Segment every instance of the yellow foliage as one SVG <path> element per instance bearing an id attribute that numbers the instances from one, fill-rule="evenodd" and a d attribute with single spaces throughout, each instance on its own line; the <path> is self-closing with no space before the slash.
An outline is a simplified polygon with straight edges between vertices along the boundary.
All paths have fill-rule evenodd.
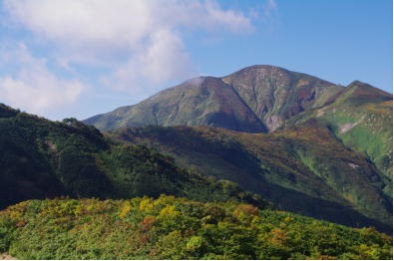
<path id="1" fill-rule="evenodd" d="M 125 201 L 122 206 L 121 210 L 119 214 L 119 216 L 121 219 L 125 218 L 127 214 L 131 211 L 132 207 L 131 207 L 130 203 L 131 202 Z"/>
<path id="2" fill-rule="evenodd" d="M 173 196 L 161 195 L 158 199 L 154 201 L 154 206 L 167 205 L 173 203 L 175 201 L 175 197 Z"/>
<path id="3" fill-rule="evenodd" d="M 171 205 L 165 207 L 160 211 L 160 215 L 158 215 L 162 218 L 173 218 L 179 216 L 181 214 L 180 212 L 176 210 L 175 206 Z"/>
<path id="4" fill-rule="evenodd" d="M 74 210 L 74 214 L 76 217 L 80 216 L 84 214 L 84 206 L 82 205 L 78 205 Z"/>
<path id="5" fill-rule="evenodd" d="M 139 211 L 143 212 L 147 212 L 152 211 L 154 207 L 153 202 L 154 201 L 150 198 L 143 198 L 140 203 L 139 206 Z"/>

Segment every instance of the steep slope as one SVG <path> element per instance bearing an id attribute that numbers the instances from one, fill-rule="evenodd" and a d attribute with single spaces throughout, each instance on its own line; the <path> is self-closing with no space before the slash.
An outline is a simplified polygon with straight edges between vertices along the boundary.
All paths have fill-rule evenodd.
<path id="1" fill-rule="evenodd" d="M 87 124 L 94 125 L 103 130 L 113 129 L 118 127 L 131 126 L 162 125 L 160 126 L 185 125 L 201 125 L 221 127 L 235 130 L 251 132 L 262 132 L 266 130 L 264 126 L 245 103 L 240 99 L 237 93 L 220 79 L 211 77 L 204 77 L 188 81 L 176 87 L 163 91 L 156 95 L 134 106 L 120 108 L 110 113 L 93 117 L 84 121 Z"/>
<path id="2" fill-rule="evenodd" d="M 200 200 L 227 200 L 231 198 L 238 200 L 242 199 L 257 204 L 265 204 L 261 199 L 243 191 L 237 185 L 227 181 L 210 181 L 196 174 L 188 172 L 177 167 L 171 158 L 162 155 L 156 151 L 143 146 L 123 145 L 105 139 L 97 129 L 89 127 L 74 119 L 66 119 L 62 122 L 53 122 L 17 111 L 4 105 L 0 105 L 0 208 L 28 199 L 67 196 L 73 197 L 124 198 L 147 195 L 156 197 L 163 193 L 171 195 L 183 196 Z"/>
<path id="3" fill-rule="evenodd" d="M 6 251 L 20 259 L 101 259 L 119 259 L 123 260 L 134 259 L 184 259 L 212 259 L 216 260 L 221 259 L 233 260 L 240 259 L 284 260 L 291 259 L 301 260 L 306 259 L 324 260 L 337 259 L 392 259 L 392 238 L 371 228 L 355 229 L 320 221 L 281 211 L 261 210 L 251 205 L 230 203 L 204 203 L 166 196 L 162 196 L 156 200 L 149 198 L 134 198 L 130 200 L 113 200 L 99 201 L 94 199 L 74 200 L 34 200 L 21 203 L 0 212 L 0 251 Z"/>
<path id="4" fill-rule="evenodd" d="M 282 125 L 285 120 L 307 109 L 325 104 L 330 97 L 344 88 L 308 75 L 292 72 L 274 66 L 251 66 L 224 78 L 202 77 L 190 80 L 178 86 L 163 91 L 133 106 L 126 106 L 109 113 L 95 116 L 84 121 L 86 124 L 93 125 L 102 130 L 109 130 L 127 126 L 145 126 L 150 125 L 169 126 L 186 125 L 191 126 L 200 125 L 218 127 L 245 132 L 266 132 L 274 130 Z"/>
<path id="5" fill-rule="evenodd" d="M 258 118 L 268 127 L 269 131 L 272 131 L 283 125 L 282 124 L 288 119 L 306 110 L 325 105 L 331 97 L 343 89 L 342 87 L 306 74 L 289 71 L 278 67 L 268 66 L 253 66 L 241 70 L 223 78 L 223 81 L 232 86 L 243 100 L 253 111 Z"/>
<path id="6" fill-rule="evenodd" d="M 392 118 L 393 102 L 392 94 L 384 92 L 367 84 L 356 81 L 351 84 L 336 96 L 332 98 L 333 101 L 327 106 L 311 110 L 299 115 L 286 123 L 286 127 L 302 124 L 310 119 L 317 119 L 322 126 L 327 126 L 344 145 L 361 153 L 375 164 L 379 171 L 385 175 L 390 181 L 390 186 L 385 187 L 385 192 L 392 197 L 392 152 L 393 122 Z"/>
<path id="7" fill-rule="evenodd" d="M 392 223 L 392 215 L 391 210 L 392 198 L 383 192 L 384 188 L 390 185 L 390 181 L 369 161 L 361 154 L 344 147 L 327 128 L 321 127 L 317 121 L 311 121 L 301 126 L 287 129 L 269 134 L 253 134 L 234 132 L 222 129 L 215 129 L 204 127 L 155 127 L 120 129 L 108 134 L 113 137 L 126 142 L 137 143 L 155 147 L 160 151 L 168 153 L 175 158 L 178 164 L 200 172 L 206 175 L 228 179 L 236 182 L 246 189 L 257 193 L 273 202 L 279 208 L 352 226 L 373 225 L 387 231 Z"/>

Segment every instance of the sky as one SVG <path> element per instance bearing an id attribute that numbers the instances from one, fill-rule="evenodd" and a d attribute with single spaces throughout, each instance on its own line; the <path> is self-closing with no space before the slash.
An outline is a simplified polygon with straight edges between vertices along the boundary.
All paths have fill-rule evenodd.
<path id="1" fill-rule="evenodd" d="M 162 90 L 197 76 L 225 76 L 245 67 L 260 64 L 278 66 L 290 70 L 309 74 L 345 86 L 357 79 L 392 93 L 393 87 L 393 5 L 391 0 L 227 0 L 4 0 L 0 1 L 0 102 L 27 112 L 55 120 L 71 117 L 81 120 L 97 114 L 111 111 L 121 106 L 132 105 Z"/>

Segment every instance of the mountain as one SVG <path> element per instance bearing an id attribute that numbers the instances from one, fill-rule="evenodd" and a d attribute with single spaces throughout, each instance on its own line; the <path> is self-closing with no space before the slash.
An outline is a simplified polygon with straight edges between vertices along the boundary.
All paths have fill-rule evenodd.
<path id="1" fill-rule="evenodd" d="M 290 71 L 277 67 L 260 65 L 246 68 L 222 78 L 208 77 L 195 78 L 175 87 L 167 89 L 135 105 L 122 107 L 108 113 L 92 117 L 83 121 L 89 125 L 93 125 L 102 131 L 106 131 L 124 127 L 155 126 L 209 126 L 250 133 L 266 133 L 315 118 L 331 129 L 335 136 L 347 146 L 364 154 L 388 177 L 392 180 L 392 95 L 367 84 L 356 81 L 345 87 L 341 86 L 304 74 Z M 392 194 L 391 188 L 386 188 L 388 194 Z"/>
<path id="2" fill-rule="evenodd" d="M 336 94 L 343 88 L 311 76 L 271 66 L 254 66 L 241 70 L 224 78 L 208 77 L 201 77 L 189 80 L 178 86 L 163 91 L 133 106 L 122 107 L 109 113 L 95 116 L 84 121 L 86 124 L 93 125 L 102 130 L 109 130 L 127 126 L 143 126 L 152 125 L 167 126 L 186 125 L 191 126 L 200 125 L 218 127 L 245 132 L 268 132 L 276 129 L 282 125 L 285 120 L 307 109 L 324 105 L 332 95 Z"/>
<path id="3" fill-rule="evenodd" d="M 211 200 L 225 201 L 231 199 L 245 201 L 260 205 L 267 204 L 262 199 L 244 191 L 235 184 L 224 180 L 209 180 L 199 175 L 187 171 L 176 166 L 172 158 L 163 155 L 154 150 L 143 146 L 125 145 L 106 139 L 97 129 L 83 124 L 74 119 L 66 119 L 61 122 L 54 122 L 18 111 L 0 103 L 0 208 L 28 199 L 52 198 L 62 196 L 66 196 L 76 198 L 95 197 L 103 199 L 108 198 L 129 198 L 135 196 L 148 196 L 157 197 L 161 194 L 183 196 L 202 201 Z"/>
<path id="4" fill-rule="evenodd" d="M 187 81 L 180 85 L 163 91 L 135 105 L 123 107 L 108 113 L 88 118 L 85 122 L 105 131 L 110 131 L 109 136 L 128 143 L 145 145 L 156 148 L 163 153 L 168 153 L 175 158 L 178 165 L 195 170 L 203 175 L 232 180 L 246 189 L 257 193 L 270 200 L 283 209 L 354 226 L 372 224 L 376 226 L 392 225 L 392 95 L 367 84 L 356 81 L 345 87 L 308 75 L 270 66 L 252 66 L 224 77 L 201 77 Z"/>
<path id="5" fill-rule="evenodd" d="M 0 209 L 0 253 L 6 252 L 21 259 L 214 259 L 392 259 L 392 237 L 379 233 L 373 228 L 354 229 L 325 221 L 356 227 L 372 226 L 389 235 L 392 231 L 392 95 L 357 80 L 345 88 L 311 76 L 271 66 L 253 66 L 222 78 L 200 77 L 164 91 L 136 105 L 118 109 L 113 112 L 88 119 L 86 123 L 94 124 L 104 132 L 71 118 L 56 123 L 0 104 Z"/>

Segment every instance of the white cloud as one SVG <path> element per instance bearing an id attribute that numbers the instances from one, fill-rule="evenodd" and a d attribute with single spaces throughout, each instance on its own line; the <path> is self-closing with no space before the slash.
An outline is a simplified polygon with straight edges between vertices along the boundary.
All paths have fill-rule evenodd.
<path id="1" fill-rule="evenodd" d="M 78 80 L 66 80 L 58 77 L 49 71 L 46 60 L 33 57 L 25 45 L 20 44 L 16 50 L 9 50 L 8 57 L 0 57 L 4 60 L 8 60 L 10 55 L 14 58 L 13 63 L 17 63 L 22 65 L 19 70 L 15 75 L 11 74 L 0 76 L 0 94 L 1 101 L 13 107 L 20 108 L 29 112 L 41 115 L 47 114 L 48 110 L 55 108 L 60 108 L 74 103 L 86 86 Z"/>
<path id="2" fill-rule="evenodd" d="M 55 47 L 55 60 L 60 62 L 63 67 L 72 70 L 73 65 L 80 64 L 91 66 L 101 66 L 110 68 L 110 75 L 103 76 L 110 85 L 115 88 L 135 92 L 141 92 L 150 87 L 170 81 L 179 81 L 196 74 L 195 69 L 185 46 L 182 34 L 183 30 L 226 31 L 234 33 L 242 33 L 254 31 L 251 20 L 241 12 L 221 8 L 216 1 L 157 0 L 12 0 L 6 0 L 3 5 L 14 23 L 27 29 L 40 39 L 44 39 Z"/>
<path id="3" fill-rule="evenodd" d="M 162 0 L 55 0 L 7 0 L 4 5 L 13 19 L 32 31 L 48 38 L 61 44 L 75 46 L 92 45 L 97 48 L 116 47 L 135 47 L 142 40 L 158 30 L 167 29 L 172 30 L 178 27 L 200 28 L 207 29 L 224 29 L 239 33 L 252 30 L 251 20 L 241 13 L 230 10 L 224 10 L 214 1 L 210 1 Z"/>
<path id="4" fill-rule="evenodd" d="M 111 83 L 116 82 L 118 83 L 118 88 L 125 89 L 130 86 L 130 83 L 139 86 L 144 86 L 138 93 L 138 88 L 134 88 L 134 95 L 142 96 L 148 89 L 155 89 L 152 86 L 160 85 L 161 83 L 170 81 L 174 79 L 182 79 L 193 76 L 195 72 L 192 64 L 186 51 L 181 38 L 174 33 L 167 30 L 162 30 L 156 32 L 149 37 L 146 45 L 136 52 L 137 54 L 130 59 L 126 64 L 121 64 L 113 75 L 107 81 Z"/>
<path id="5" fill-rule="evenodd" d="M 79 47 L 84 46 L 92 46 L 98 48 L 122 46 L 128 45 L 145 36 L 152 26 L 151 24 L 150 7 L 149 1 L 130 1 L 120 0 L 116 1 L 88 0 L 34 0 L 36 1 L 22 0 L 13 1 L 5 1 L 5 7 L 15 22 L 19 23 L 28 29 L 37 34 L 55 42 L 60 45 L 75 46 Z"/>

